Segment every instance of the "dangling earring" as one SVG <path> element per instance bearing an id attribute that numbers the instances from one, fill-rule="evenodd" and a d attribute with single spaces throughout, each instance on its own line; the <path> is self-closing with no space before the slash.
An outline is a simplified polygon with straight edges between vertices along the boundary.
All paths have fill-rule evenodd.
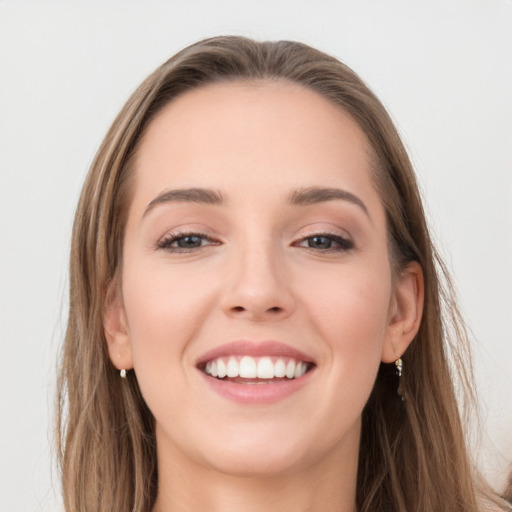
<path id="1" fill-rule="evenodd" d="M 399 358 L 395 361 L 395 365 L 396 369 L 395 371 L 397 376 L 400 377 L 402 376 L 403 362 L 401 358 Z"/>
<path id="2" fill-rule="evenodd" d="M 405 402 L 405 396 L 403 390 L 402 372 L 403 370 L 403 362 L 401 358 L 398 358 L 395 362 L 395 372 L 398 378 L 399 382 L 398 386 L 397 391 L 398 396 L 401 398 L 402 402 Z"/>
<path id="3" fill-rule="evenodd" d="M 126 371 L 125 369 L 121 369 L 120 372 L 120 377 L 124 379 L 126 379 Z"/>

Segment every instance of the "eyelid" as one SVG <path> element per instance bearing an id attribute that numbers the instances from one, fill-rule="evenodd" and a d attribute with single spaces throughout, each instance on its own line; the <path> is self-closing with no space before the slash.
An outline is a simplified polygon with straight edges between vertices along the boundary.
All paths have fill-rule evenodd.
<path id="1" fill-rule="evenodd" d="M 312 231 L 309 233 L 305 233 L 291 245 L 297 246 L 309 239 L 316 237 L 325 237 L 333 241 L 338 244 L 338 247 L 325 249 L 316 249 L 312 247 L 303 247 L 318 252 L 344 252 L 352 250 L 356 247 L 353 238 L 347 234 L 342 234 L 338 231 L 317 229 Z"/>
<path id="2" fill-rule="evenodd" d="M 158 240 L 155 244 L 155 250 L 165 250 L 170 252 L 181 253 L 193 252 L 207 246 L 215 245 L 219 245 L 222 243 L 210 235 L 205 233 L 200 230 L 188 229 L 177 229 L 167 233 Z M 207 244 L 189 248 L 183 247 L 171 247 L 171 244 L 181 239 L 194 236 L 208 241 L 210 243 Z"/>
<path id="3" fill-rule="evenodd" d="M 154 245 L 154 250 L 165 250 L 169 252 L 180 253 L 195 252 L 203 248 L 210 246 L 222 245 L 224 242 L 217 237 L 207 232 L 209 229 L 195 229 L 191 227 L 184 227 L 182 228 L 176 228 L 168 232 L 157 240 Z M 319 227 L 314 229 L 307 225 L 307 230 L 293 240 L 290 246 L 301 247 L 317 252 L 344 252 L 349 251 L 355 248 L 355 243 L 352 236 L 340 228 L 335 230 L 331 229 L 323 229 Z M 323 248 L 307 247 L 301 246 L 305 241 L 315 237 L 324 237 L 334 242 L 336 247 Z M 187 237 L 197 237 L 207 242 L 195 247 L 186 247 L 172 246 L 175 242 Z"/>

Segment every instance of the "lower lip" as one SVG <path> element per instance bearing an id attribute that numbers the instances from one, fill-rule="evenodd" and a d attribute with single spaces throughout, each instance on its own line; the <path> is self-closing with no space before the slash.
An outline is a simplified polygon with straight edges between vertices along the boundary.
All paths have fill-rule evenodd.
<path id="1" fill-rule="evenodd" d="M 211 377 L 199 370 L 209 387 L 215 392 L 226 399 L 243 404 L 270 404 L 278 402 L 299 391 L 310 379 L 313 370 L 309 371 L 300 377 L 284 381 L 279 381 L 266 383 L 246 384 L 222 380 Z"/>

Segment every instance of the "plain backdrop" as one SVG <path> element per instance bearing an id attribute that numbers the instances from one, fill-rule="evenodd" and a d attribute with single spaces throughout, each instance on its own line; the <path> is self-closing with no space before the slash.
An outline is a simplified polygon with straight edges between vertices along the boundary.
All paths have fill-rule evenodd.
<path id="1" fill-rule="evenodd" d="M 452 0 L 430 1 L 399 0 L 179 1 L 0 1 L 0 512 L 59 511 L 59 482 L 52 460 L 55 365 L 65 326 L 68 249 L 73 212 L 84 176 L 107 128 L 130 93 L 148 73 L 182 47 L 203 37 L 227 33 L 248 35 L 260 39 L 296 39 L 330 52 L 354 68 L 381 98 L 399 127 L 417 170 L 431 225 L 440 249 L 454 275 L 464 313 L 472 332 L 483 422 L 482 442 L 473 450 L 483 471 L 496 486 L 502 485 L 512 447 L 512 2 L 505 0 Z"/>

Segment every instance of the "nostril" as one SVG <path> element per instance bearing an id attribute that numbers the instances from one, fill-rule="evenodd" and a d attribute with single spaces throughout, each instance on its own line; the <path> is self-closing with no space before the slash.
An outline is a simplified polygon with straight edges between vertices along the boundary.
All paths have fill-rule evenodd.
<path id="1" fill-rule="evenodd" d="M 266 311 L 270 313 L 278 313 L 282 311 L 282 308 L 278 306 L 273 306 L 275 307 L 268 308 Z M 242 306 L 235 306 L 230 309 L 235 312 L 242 312 L 246 311 L 246 308 Z"/>

